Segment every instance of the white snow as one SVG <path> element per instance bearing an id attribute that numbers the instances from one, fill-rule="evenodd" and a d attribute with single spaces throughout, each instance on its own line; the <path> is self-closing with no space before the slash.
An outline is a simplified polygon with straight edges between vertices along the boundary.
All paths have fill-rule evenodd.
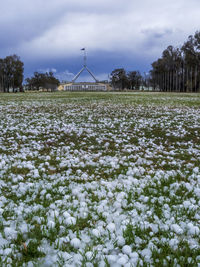
<path id="1" fill-rule="evenodd" d="M 76 238 L 73 238 L 70 243 L 73 247 L 77 249 L 81 247 L 81 243 L 80 239 Z"/>
<path id="2" fill-rule="evenodd" d="M 184 262 L 189 263 L 200 260 L 196 254 L 199 248 L 200 223 L 200 170 L 199 166 L 200 144 L 199 128 L 200 112 L 191 106 L 179 106 L 179 101 L 197 101 L 196 96 L 180 96 L 178 102 L 166 95 L 161 99 L 155 94 L 150 95 L 146 106 L 142 104 L 143 96 L 134 95 L 134 105 L 130 103 L 129 93 L 124 95 L 125 102 L 121 102 L 120 92 L 118 100 L 110 101 L 105 96 L 100 100 L 89 99 L 86 94 L 79 100 L 75 97 L 55 99 L 47 94 L 47 99 L 38 99 L 27 101 L 0 100 L 0 217 L 0 258 L 11 265 L 21 257 L 23 246 L 36 239 L 39 243 L 38 249 L 46 255 L 40 258 L 37 263 L 46 266 L 56 265 L 59 261 L 62 266 L 81 266 L 85 260 L 87 266 L 105 266 L 105 258 L 112 267 L 154 265 L 156 261 L 152 255 L 152 248 L 160 255 L 164 246 L 167 245 L 181 253 L 180 245 L 182 240 L 188 244 L 189 256 L 183 254 Z M 162 103 L 154 106 L 151 101 L 158 100 Z M 23 243 L 18 244 L 17 237 L 22 239 Z M 31 259 L 29 266 L 34 265 Z M 174 259 L 172 264 L 177 265 Z M 33 236 L 32 232 L 38 233 Z"/>
<path id="3" fill-rule="evenodd" d="M 124 247 L 123 245 L 122 252 L 125 254 L 130 255 L 132 251 L 131 247 L 127 245 L 125 245 Z"/>
<path id="4" fill-rule="evenodd" d="M 75 225 L 76 223 L 76 218 L 69 216 L 71 217 L 68 217 L 65 221 L 66 224 L 69 225 Z"/>
<path id="5" fill-rule="evenodd" d="M 109 223 L 106 228 L 111 232 L 114 232 L 116 228 L 114 223 Z"/>

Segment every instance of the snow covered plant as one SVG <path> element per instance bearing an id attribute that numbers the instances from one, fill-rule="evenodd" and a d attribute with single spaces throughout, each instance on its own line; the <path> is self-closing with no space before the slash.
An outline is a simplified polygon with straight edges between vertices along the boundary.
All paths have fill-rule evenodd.
<path id="1" fill-rule="evenodd" d="M 53 94 L 43 94 L 3 95 L 0 101 L 0 266 L 127 266 L 200 266 L 200 107 L 200 96 L 196 95 L 167 94 L 93 93 L 57 93 Z"/>

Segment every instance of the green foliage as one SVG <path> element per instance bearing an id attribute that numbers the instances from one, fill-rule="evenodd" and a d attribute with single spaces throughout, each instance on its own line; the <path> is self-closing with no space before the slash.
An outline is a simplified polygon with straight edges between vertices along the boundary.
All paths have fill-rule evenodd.
<path id="1" fill-rule="evenodd" d="M 39 246 L 38 242 L 37 242 L 33 240 L 31 240 L 28 245 L 28 246 L 23 248 L 22 250 L 22 254 L 24 258 L 25 261 L 27 262 L 32 259 L 35 258 L 44 257 L 45 255 L 46 254 L 38 250 L 38 244 Z"/>
<path id="2" fill-rule="evenodd" d="M 155 90 L 158 87 L 160 91 L 165 91 L 194 92 L 198 92 L 200 89 L 200 76 L 198 75 L 200 63 L 200 31 L 197 31 L 194 36 L 190 35 L 187 40 L 180 48 L 176 48 L 171 45 L 166 48 L 163 52 L 161 58 L 152 63 L 151 78 L 151 82 Z"/>
<path id="3" fill-rule="evenodd" d="M 41 87 L 48 89 L 50 88 L 53 89 L 60 83 L 58 79 L 54 77 L 53 73 L 51 72 L 47 73 L 42 73 L 34 72 L 34 76 L 30 78 L 27 78 L 26 81 L 27 85 L 25 86 L 30 90 L 39 90 L 40 86 Z"/>
<path id="4" fill-rule="evenodd" d="M 0 255 L 0 266 L 24 266 L 28 265 L 41 266 L 46 260 L 44 253 L 49 257 L 49 250 L 58 256 L 53 265 L 63 266 L 73 264 L 73 255 L 82 253 L 82 266 L 97 266 L 105 260 L 105 266 L 113 265 L 107 255 L 120 254 L 124 243 L 118 244 L 118 234 L 123 235 L 126 244 L 131 246 L 133 252 L 138 252 L 138 266 L 177 266 L 197 266 L 199 259 L 199 247 L 193 248 L 192 244 L 199 244 L 199 236 L 190 234 L 186 227 L 182 227 L 182 222 L 198 226 L 198 198 L 194 190 L 198 182 L 198 177 L 193 170 L 200 162 L 198 157 L 199 145 L 199 113 L 200 99 L 197 94 L 193 94 L 105 93 L 91 93 L 58 92 L 49 94 L 35 93 L 2 95 L 2 124 L 1 153 L 6 160 L 1 171 L 1 194 L 6 200 L 1 208 L 0 234 L 8 241 L 2 249 L 3 253 L 8 247 L 8 252 Z M 108 216 L 112 216 L 117 232 L 107 232 Z M 179 224 L 184 233 L 177 233 L 169 227 L 171 218 L 175 218 L 172 223 Z M 64 210 L 77 219 L 75 224 L 69 226 L 65 218 Z M 150 261 L 142 255 L 142 249 L 153 249 Z M 73 247 L 71 237 L 78 237 L 81 242 L 81 248 Z M 33 170 L 27 168 L 23 162 L 31 162 L 40 175 L 35 176 Z M 13 235 L 12 239 L 8 238 L 9 231 L 3 229 L 11 226 L 19 235 Z M 72 123 L 77 130 L 65 131 L 65 126 Z M 177 247 L 173 248 L 171 241 L 174 237 L 177 241 Z M 187 207 L 184 202 L 188 199 L 192 204 Z M 88 251 L 92 251 L 91 257 L 85 255 Z M 30 129 L 38 129 L 37 135 Z M 108 243 L 114 246 L 107 250 Z M 95 233 L 94 228 L 99 229 L 99 234 Z M 26 157 L 19 156 L 22 152 Z M 185 244 L 182 239 L 188 239 Z M 85 131 L 92 128 L 92 132 Z M 40 144 L 39 149 L 35 144 Z M 72 163 L 67 159 L 72 158 Z"/>
<path id="5" fill-rule="evenodd" d="M 134 228 L 132 224 L 130 223 L 126 225 L 126 228 L 123 232 L 123 236 L 125 239 L 127 245 L 133 245 L 135 241 Z"/>
<path id="6" fill-rule="evenodd" d="M 23 91 L 22 87 L 23 77 L 24 67 L 24 63 L 21 61 L 19 56 L 15 55 L 7 56 L 7 57 L 3 59 L 0 59 L 0 92 L 2 87 L 4 92 L 9 92 L 9 88 L 12 88 L 14 93 L 15 91 L 15 89 L 18 88 L 21 90 L 19 91 Z"/>
<path id="7" fill-rule="evenodd" d="M 124 68 L 119 68 L 121 69 L 116 69 L 112 71 L 111 76 L 111 83 L 114 88 L 121 89 L 139 89 L 140 86 L 142 81 L 142 77 L 139 71 L 131 71 L 127 73 Z"/>
<path id="8" fill-rule="evenodd" d="M 128 72 L 127 76 L 129 84 L 129 88 L 132 89 L 136 89 L 138 90 L 140 86 L 142 81 L 142 77 L 139 71 L 132 71 Z"/>

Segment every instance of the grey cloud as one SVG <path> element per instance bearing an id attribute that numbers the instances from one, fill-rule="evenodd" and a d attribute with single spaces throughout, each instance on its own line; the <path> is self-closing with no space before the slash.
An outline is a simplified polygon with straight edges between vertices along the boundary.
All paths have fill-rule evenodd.
<path id="1" fill-rule="evenodd" d="M 65 80 L 66 81 L 71 81 L 75 75 L 75 74 L 67 70 L 63 71 L 62 71 L 55 74 L 55 77 L 61 81 Z"/>
<path id="2" fill-rule="evenodd" d="M 46 73 L 52 72 L 55 73 L 58 71 L 54 68 L 46 68 L 44 69 L 40 69 L 36 70 L 39 72 Z"/>
<path id="3" fill-rule="evenodd" d="M 147 29 L 142 29 L 141 32 L 143 34 L 147 37 L 147 36 L 151 38 L 162 38 L 167 36 L 165 35 L 169 35 L 173 33 L 173 30 L 168 28 L 164 29 L 166 28 L 145 28 Z"/>
<path id="4" fill-rule="evenodd" d="M 98 51 L 103 51 L 107 53 L 124 54 L 128 54 L 130 58 L 134 58 L 140 54 L 141 58 L 146 56 L 150 60 L 154 57 L 159 55 L 161 51 L 169 44 L 177 45 L 183 42 L 189 34 L 193 34 L 200 26 L 200 22 L 199 18 L 200 8 L 199 1 L 195 0 L 188 1 L 182 0 L 171 0 L 161 3 L 160 0 L 143 0 L 139 1 L 131 0 L 57 0 L 2 0 L 0 6 L 1 11 L 0 22 L 0 33 L 1 37 L 0 50 L 0 57 L 5 56 L 9 53 L 16 53 L 27 60 L 37 62 L 37 59 L 41 61 L 60 60 L 76 57 L 80 55 L 80 48 L 86 46 L 90 52 L 94 54 Z"/>
<path id="5" fill-rule="evenodd" d="M 64 18 L 78 14 L 81 16 L 82 14 L 87 16 L 90 14 L 102 14 L 119 12 L 126 10 L 126 6 L 122 0 L 118 0 L 118 4 L 116 5 L 114 0 L 110 1 L 102 0 L 93 1 L 89 0 L 82 1 L 78 0 L 48 0 L 50 1 L 42 0 L 17 0 L 4 0 L 1 4 L 0 9 L 1 7 L 0 26 L 1 42 L 0 47 L 1 49 L 10 47 L 14 49 L 17 46 L 22 43 L 34 41 L 35 39 L 40 37 L 53 28 L 60 27 L 60 22 Z"/>

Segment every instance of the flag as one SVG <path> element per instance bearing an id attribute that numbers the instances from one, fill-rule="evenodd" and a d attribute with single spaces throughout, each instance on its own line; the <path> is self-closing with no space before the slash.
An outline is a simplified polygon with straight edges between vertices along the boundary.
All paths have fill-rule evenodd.
<path id="1" fill-rule="evenodd" d="M 83 50 L 85 50 L 85 48 L 80 49 Z"/>

